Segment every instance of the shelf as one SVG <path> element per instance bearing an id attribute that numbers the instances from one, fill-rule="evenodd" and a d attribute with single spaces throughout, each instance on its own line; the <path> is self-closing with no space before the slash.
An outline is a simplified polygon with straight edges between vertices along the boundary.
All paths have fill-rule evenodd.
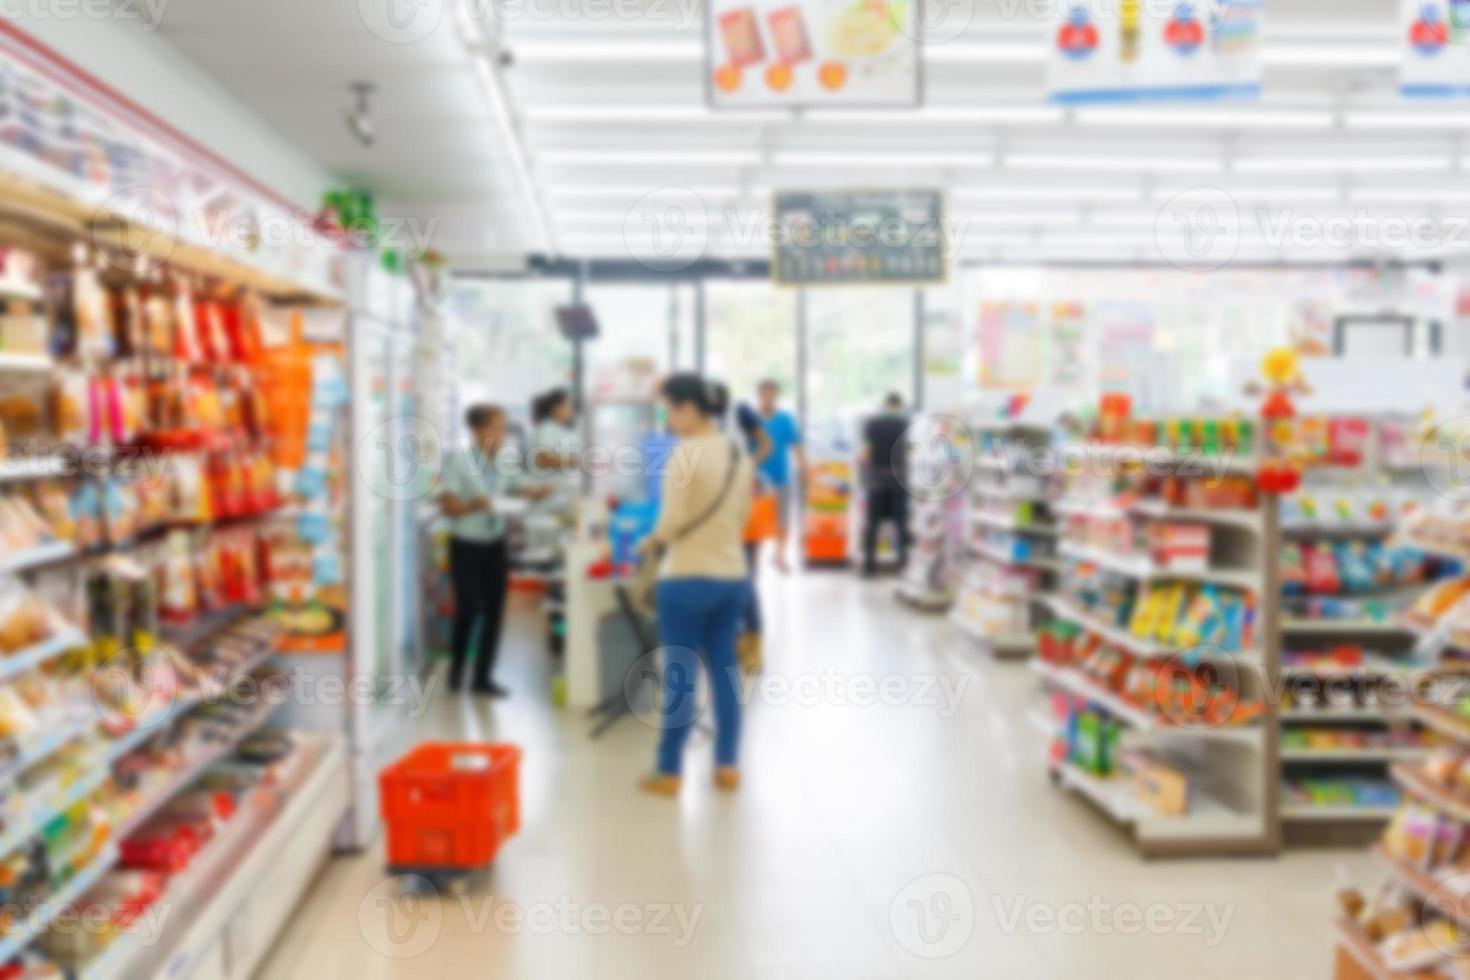
<path id="1" fill-rule="evenodd" d="M 1141 582 L 1170 581 L 1184 581 L 1217 584 L 1257 594 L 1262 589 L 1259 573 L 1212 568 L 1194 570 L 1184 569 L 1160 568 L 1147 559 L 1121 555 L 1064 541 L 1059 548 L 1059 553 L 1063 558 L 1092 563 L 1109 570 L 1137 579 Z"/>
<path id="2" fill-rule="evenodd" d="M 1157 715 L 1135 705 L 1112 692 L 1104 690 L 1086 677 L 1070 669 L 1036 660 L 1030 666 L 1045 680 L 1091 703 L 1098 705 L 1118 720 L 1140 733 L 1158 736 L 1229 742 L 1258 748 L 1263 745 L 1264 728 L 1256 726 L 1237 726 L 1195 727 L 1175 725 Z"/>
<path id="3" fill-rule="evenodd" d="M 973 523 L 999 530 L 1022 534 L 1049 537 L 1054 537 L 1058 536 L 1058 530 L 1052 526 L 1018 522 L 1013 518 L 1009 518 L 982 512 L 972 511 L 969 516 Z"/>
<path id="4" fill-rule="evenodd" d="M 1422 901 L 1433 899 L 1432 912 L 1453 922 L 1462 929 L 1470 929 L 1470 896 L 1460 895 L 1453 888 L 1441 887 L 1441 883 L 1429 874 L 1410 865 L 1391 854 L 1380 844 L 1373 848 L 1373 855 L 1391 874 L 1399 884 L 1414 894 Z"/>
<path id="5" fill-rule="evenodd" d="M 1371 980 L 1406 980 L 1405 975 L 1391 971 L 1383 961 L 1373 946 L 1354 923 L 1346 919 L 1338 919 L 1337 928 L 1339 946 Z"/>
<path id="6" fill-rule="evenodd" d="M 58 541 L 0 558 L 0 574 L 17 574 L 33 568 L 63 561 L 75 556 L 77 552 L 74 546 L 67 542 Z"/>
<path id="7" fill-rule="evenodd" d="M 973 488 L 972 495 L 979 498 L 1004 502 L 1029 503 L 1049 505 L 1049 497 L 1045 492 L 1026 493 L 1014 490 L 991 487 L 978 486 Z"/>
<path id="8" fill-rule="evenodd" d="M 966 635 L 998 651 L 1031 652 L 1036 642 L 1036 634 L 1028 632 L 1020 633 L 991 634 L 964 619 L 961 613 L 957 609 L 950 617 L 952 623 Z"/>
<path id="9" fill-rule="evenodd" d="M 0 373 L 47 373 L 55 369 L 55 362 L 50 356 L 43 354 L 32 354 L 10 353 L 0 351 Z M 4 298 L 5 294 L 4 290 L 0 288 L 0 298 Z"/>
<path id="10" fill-rule="evenodd" d="M 1251 838 L 1261 836 L 1264 832 L 1262 816 L 1233 810 L 1220 801 L 1194 787 L 1191 792 L 1189 813 L 1179 818 L 1153 814 L 1144 815 L 1142 808 L 1136 824 L 1139 839 L 1144 844 L 1183 840 Z"/>
<path id="11" fill-rule="evenodd" d="M 1430 750 L 1426 748 L 1367 748 L 1332 750 L 1310 749 L 1282 749 L 1279 754 L 1283 762 L 1302 763 L 1320 763 L 1365 764 L 1421 761 L 1429 755 Z"/>
<path id="12" fill-rule="evenodd" d="M 0 784 L 7 784 L 33 766 L 47 759 L 66 746 L 97 729 L 95 719 L 65 721 L 58 729 L 46 732 L 23 747 L 13 759 L 0 765 Z"/>
<path id="13" fill-rule="evenodd" d="M 74 468 L 74 462 L 59 454 L 22 458 L 11 458 L 0 460 L 0 482 L 13 482 L 31 480 L 59 478 L 68 475 Z"/>
<path id="14" fill-rule="evenodd" d="M 1416 703 L 1411 708 L 1412 717 L 1426 727 L 1457 741 L 1470 744 L 1470 719 L 1463 718 L 1441 706 Z"/>
<path id="15" fill-rule="evenodd" d="M 1348 620 L 1320 620 L 1293 618 L 1284 618 L 1281 624 L 1282 632 L 1308 635 L 1392 636 L 1414 636 L 1414 631 L 1405 625 L 1389 621 L 1378 621 L 1358 619 Z"/>
<path id="16" fill-rule="evenodd" d="M 112 773 L 105 766 L 84 775 L 62 791 L 61 796 L 49 804 L 33 810 L 26 819 L 19 821 L 11 830 L 0 836 L 0 857 L 9 855 L 32 838 L 41 834 L 49 823 L 59 815 L 93 794 L 107 782 Z"/>
<path id="17" fill-rule="evenodd" d="M 1070 763 L 1053 763 L 1049 766 L 1062 785 L 1079 793 L 1090 800 L 1107 815 L 1120 824 L 1127 825 L 1133 822 L 1136 799 L 1130 783 L 1123 779 L 1105 779 L 1087 772 Z"/>
<path id="18" fill-rule="evenodd" d="M 1280 716 L 1282 722 L 1300 724 L 1346 722 L 1371 722 L 1384 723 L 1409 720 L 1410 716 L 1406 711 L 1379 706 L 1366 708 L 1362 707 L 1310 709 L 1295 708 L 1282 710 Z"/>
<path id="19" fill-rule="evenodd" d="M 1445 814 L 1460 822 L 1470 822 L 1470 802 L 1436 784 L 1425 775 L 1422 766 L 1402 763 L 1393 766 L 1390 771 L 1393 780 L 1408 793 L 1433 806 Z"/>
<path id="20" fill-rule="evenodd" d="M 70 626 L 65 626 L 49 639 L 18 652 L 0 658 L 0 681 L 9 680 L 37 667 L 71 650 L 86 646 L 88 642 L 84 634 Z"/>
<path id="21" fill-rule="evenodd" d="M 1361 806 L 1349 805 L 1327 806 L 1314 806 L 1309 804 L 1283 805 L 1280 814 L 1283 820 L 1295 822 L 1328 822 L 1337 823 L 1358 821 L 1369 822 L 1379 822 L 1391 819 L 1399 807 Z"/>
<path id="22" fill-rule="evenodd" d="M 1386 536 L 1393 533 L 1396 528 L 1394 522 L 1308 522 L 1308 523 L 1282 524 L 1281 532 L 1284 536 L 1295 537 L 1371 537 Z"/>
<path id="23" fill-rule="evenodd" d="M 116 825 L 114 833 L 118 839 L 124 839 L 145 823 L 158 809 L 189 786 L 206 768 L 233 752 L 240 742 L 263 725 L 279 706 L 267 703 L 260 707 L 223 741 L 216 743 L 189 761 L 146 801 Z"/>
<path id="24" fill-rule="evenodd" d="M 1053 504 L 1052 509 L 1060 514 L 1104 520 L 1117 520 L 1133 516 L 1151 520 L 1185 523 L 1203 523 L 1257 530 L 1261 529 L 1261 513 L 1257 510 L 1235 509 L 1181 508 L 1171 506 L 1161 500 L 1145 499 L 1132 501 L 1122 506 L 1108 501 L 1064 501 Z"/>
<path id="25" fill-rule="evenodd" d="M 1053 572 L 1059 570 L 1061 564 L 1054 559 L 1043 557 L 1036 557 L 1021 559 L 1011 557 L 1009 553 L 1003 549 L 983 542 L 973 542 L 970 546 L 973 551 L 984 558 L 1005 565 L 1034 568 L 1039 570 Z"/>
<path id="26" fill-rule="evenodd" d="M 138 932 L 126 932 L 81 973 L 84 980 L 113 980 L 124 977 L 194 975 L 205 952 L 210 949 L 239 909 L 258 894 L 257 890 L 285 854 L 304 846 L 325 854 L 336 826 L 350 802 L 346 755 L 339 739 L 327 737 L 322 743 L 300 749 L 312 755 L 273 800 L 251 799 L 188 868 L 171 878 L 159 902 L 176 911 L 154 945 L 147 944 Z M 277 895 L 274 900 L 293 906 L 297 895 Z M 310 869 L 300 868 L 304 883 L 310 883 Z M 249 975 L 251 962 L 241 967 L 240 976 Z"/>
<path id="27" fill-rule="evenodd" d="M 49 894 L 33 911 L 28 910 L 18 919 L 19 928 L 0 939 L 0 963 L 7 963 L 25 949 L 50 923 L 62 911 L 72 911 L 76 900 L 95 885 L 115 864 L 118 856 L 114 847 L 108 846 L 96 855 L 89 864 L 53 893 Z"/>
<path id="28" fill-rule="evenodd" d="M 1122 628 L 1103 623 L 1068 600 L 1060 597 L 1052 597 L 1048 602 L 1054 614 L 1100 636 L 1110 643 L 1122 647 L 1137 656 L 1147 659 L 1167 659 L 1176 656 L 1179 652 L 1174 648 L 1133 636 L 1130 632 Z"/>
<path id="29" fill-rule="evenodd" d="M 1259 460 L 1254 454 L 1234 453 L 1207 455 L 1200 451 L 1178 450 L 1163 446 L 1128 445 L 1091 442 L 1066 447 L 1061 451 L 1064 457 L 1074 452 L 1080 452 L 1090 460 L 1134 466 L 1186 467 L 1186 474 L 1210 475 L 1219 473 L 1254 474 L 1259 470 Z"/>

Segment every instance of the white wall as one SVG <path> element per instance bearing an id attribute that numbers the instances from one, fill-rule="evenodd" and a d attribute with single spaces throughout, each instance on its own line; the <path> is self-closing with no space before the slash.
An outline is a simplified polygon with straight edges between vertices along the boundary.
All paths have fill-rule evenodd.
<path id="1" fill-rule="evenodd" d="M 318 210 L 323 192 L 335 182 L 330 173 L 277 135 L 198 66 L 158 34 L 144 29 L 144 20 L 132 19 L 43 16 L 45 4 L 16 4 L 6 13 L 14 25 L 215 153 L 274 192 L 311 212 Z M 148 5 L 139 2 L 133 7 L 146 19 Z"/>

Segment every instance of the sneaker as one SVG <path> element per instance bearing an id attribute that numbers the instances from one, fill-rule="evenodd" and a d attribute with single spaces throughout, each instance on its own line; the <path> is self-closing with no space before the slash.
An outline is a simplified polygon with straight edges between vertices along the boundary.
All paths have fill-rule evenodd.
<path id="1" fill-rule="evenodd" d="M 494 682 L 486 681 L 488 682 L 478 682 L 473 685 L 472 690 L 475 694 L 500 699 L 508 698 L 511 692 L 506 688 Z"/>
<path id="2" fill-rule="evenodd" d="M 682 786 L 682 781 L 680 777 L 661 773 L 654 773 L 641 780 L 639 785 L 641 790 L 647 794 L 669 798 L 677 796 Z"/>
<path id="3" fill-rule="evenodd" d="M 738 789 L 740 784 L 740 774 L 737 768 L 731 767 L 717 767 L 714 774 L 714 780 L 717 787 L 725 792 L 732 792 Z"/>

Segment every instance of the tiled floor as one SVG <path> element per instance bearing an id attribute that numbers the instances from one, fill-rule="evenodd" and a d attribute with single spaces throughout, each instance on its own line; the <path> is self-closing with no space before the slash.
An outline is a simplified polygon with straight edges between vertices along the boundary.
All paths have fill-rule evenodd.
<path id="1" fill-rule="evenodd" d="M 465 896 L 406 903 L 383 877 L 381 852 L 333 862 L 295 917 L 263 976 L 296 980 L 397 978 L 688 978 L 1099 977 L 1162 978 L 1326 977 L 1331 968 L 1332 889 L 1340 871 L 1361 882 L 1374 881 L 1372 863 L 1358 850 L 1291 852 L 1276 860 L 1144 862 L 1103 818 L 1050 786 L 1027 711 L 1037 703 L 1035 677 L 1021 665 L 993 664 L 939 618 L 906 611 L 891 598 L 892 583 L 866 584 L 837 574 L 767 580 L 768 679 L 747 711 L 744 788 L 734 797 L 719 796 L 709 783 L 708 739 L 693 745 L 687 783 L 677 803 L 641 796 L 632 786 L 651 763 L 655 730 L 632 717 L 594 743 L 580 714 L 551 708 L 547 665 L 528 614 L 517 617 L 502 673 L 517 697 L 499 704 L 441 698 L 425 721 L 425 735 L 513 740 L 524 746 L 524 831 L 504 849 L 488 885 Z"/>

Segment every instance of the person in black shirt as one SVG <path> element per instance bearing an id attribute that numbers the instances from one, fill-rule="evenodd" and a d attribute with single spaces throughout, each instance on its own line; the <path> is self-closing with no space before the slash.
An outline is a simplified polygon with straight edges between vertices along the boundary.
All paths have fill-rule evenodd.
<path id="1" fill-rule="evenodd" d="M 903 411 L 903 399 L 895 393 L 887 396 L 882 413 L 869 419 L 865 424 L 861 462 L 865 471 L 868 502 L 863 540 L 863 575 L 870 576 L 876 574 L 875 554 L 879 532 L 883 521 L 892 520 L 897 528 L 900 566 L 906 563 L 909 538 L 907 519 L 907 494 L 902 481 L 904 465 L 904 437 L 911 421 Z"/>

